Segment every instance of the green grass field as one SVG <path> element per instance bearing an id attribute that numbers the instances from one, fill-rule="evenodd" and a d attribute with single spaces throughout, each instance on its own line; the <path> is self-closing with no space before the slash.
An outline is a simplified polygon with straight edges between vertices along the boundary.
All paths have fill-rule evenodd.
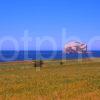
<path id="1" fill-rule="evenodd" d="M 0 100 L 100 100 L 100 62 L 94 62 L 86 60 L 82 61 L 84 62 L 68 61 L 63 61 L 64 63 L 65 64 L 61 65 L 60 66 L 59 61 L 45 61 L 43 66 L 44 67 L 39 70 L 41 71 L 36 71 L 31 62 L 25 61 L 27 62 L 20 62 L 4 63 L 0 63 Z"/>

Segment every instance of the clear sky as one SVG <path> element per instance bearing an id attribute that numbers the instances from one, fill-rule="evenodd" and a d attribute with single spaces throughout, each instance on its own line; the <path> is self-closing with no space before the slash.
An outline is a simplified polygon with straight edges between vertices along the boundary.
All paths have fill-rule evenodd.
<path id="1" fill-rule="evenodd" d="M 61 49 L 62 45 L 62 29 L 66 29 L 66 40 L 64 40 L 63 44 L 64 46 L 64 42 L 66 42 L 72 37 L 78 37 L 82 41 L 86 43 L 92 43 L 89 41 L 95 40 L 96 40 L 96 41 L 91 44 L 93 44 L 92 49 L 97 49 L 99 50 L 100 48 L 99 43 L 100 45 L 100 41 L 99 37 L 97 42 L 96 37 L 94 40 L 94 37 L 100 36 L 100 0 L 0 0 L 0 46 L 1 44 L 0 49 L 13 49 L 14 47 L 14 43 L 13 45 L 12 41 L 6 41 L 8 35 L 11 39 L 14 38 L 13 42 L 18 42 L 19 46 L 19 47 L 21 50 L 25 48 L 24 47 L 22 39 L 21 39 L 24 35 L 25 30 L 29 31 L 28 32 L 28 35 L 31 36 L 32 40 L 33 41 L 29 42 L 29 49 L 34 50 L 32 49 L 36 49 L 36 47 L 39 41 L 35 40 L 38 38 L 36 37 L 41 37 L 41 39 L 46 36 L 50 37 L 52 42 L 54 42 L 55 41 L 57 45 L 57 49 Z M 50 42 L 46 41 L 47 42 L 42 43 L 41 48 L 42 49 L 52 49 L 52 45 Z"/>

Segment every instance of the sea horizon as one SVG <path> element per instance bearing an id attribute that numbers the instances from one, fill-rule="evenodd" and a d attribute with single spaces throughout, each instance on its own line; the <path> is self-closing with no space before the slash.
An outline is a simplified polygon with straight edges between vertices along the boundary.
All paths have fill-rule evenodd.
<path id="1" fill-rule="evenodd" d="M 40 50 L 42 51 L 36 50 L 38 51 L 32 50 L 27 50 L 29 51 L 25 50 L 18 50 L 20 51 L 14 50 L 1 50 L 0 53 L 0 62 L 6 62 L 17 61 L 32 60 L 56 60 L 67 59 L 71 60 L 69 59 L 73 59 L 88 58 L 99 58 L 100 56 L 100 52 L 99 50 L 95 50 L 87 51 L 88 52 L 92 52 L 90 53 L 80 54 L 76 53 L 72 53 L 68 54 L 63 52 L 65 51 L 59 50 Z"/>

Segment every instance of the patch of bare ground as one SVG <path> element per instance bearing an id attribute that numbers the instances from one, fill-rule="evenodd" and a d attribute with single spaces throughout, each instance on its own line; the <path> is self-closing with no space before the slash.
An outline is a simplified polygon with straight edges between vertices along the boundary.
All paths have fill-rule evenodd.
<path id="1" fill-rule="evenodd" d="M 71 100 L 100 100 L 100 91 L 95 91 L 93 92 L 82 94 Z"/>
<path id="2" fill-rule="evenodd" d="M 14 96 L 6 98 L 2 97 L 0 97 L 0 100 L 52 100 L 47 97 L 49 96 L 39 96 L 27 95 L 20 95 L 18 96 Z M 56 100 L 58 100 L 57 98 Z"/>

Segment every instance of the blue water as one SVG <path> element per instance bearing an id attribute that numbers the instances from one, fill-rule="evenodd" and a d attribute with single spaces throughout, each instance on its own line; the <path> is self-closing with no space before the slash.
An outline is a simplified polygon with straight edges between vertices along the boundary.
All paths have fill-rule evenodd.
<path id="1" fill-rule="evenodd" d="M 88 54 L 66 54 L 61 51 L 39 51 L 41 52 L 37 51 L 27 51 L 29 52 L 25 51 L 0 51 L 0 62 L 6 62 L 13 61 L 17 61 L 32 60 L 40 60 L 38 59 L 46 60 L 53 59 L 51 60 L 56 59 L 71 59 L 84 58 L 95 57 L 96 58 L 100 57 L 100 51 L 92 51 L 92 53 Z"/>

